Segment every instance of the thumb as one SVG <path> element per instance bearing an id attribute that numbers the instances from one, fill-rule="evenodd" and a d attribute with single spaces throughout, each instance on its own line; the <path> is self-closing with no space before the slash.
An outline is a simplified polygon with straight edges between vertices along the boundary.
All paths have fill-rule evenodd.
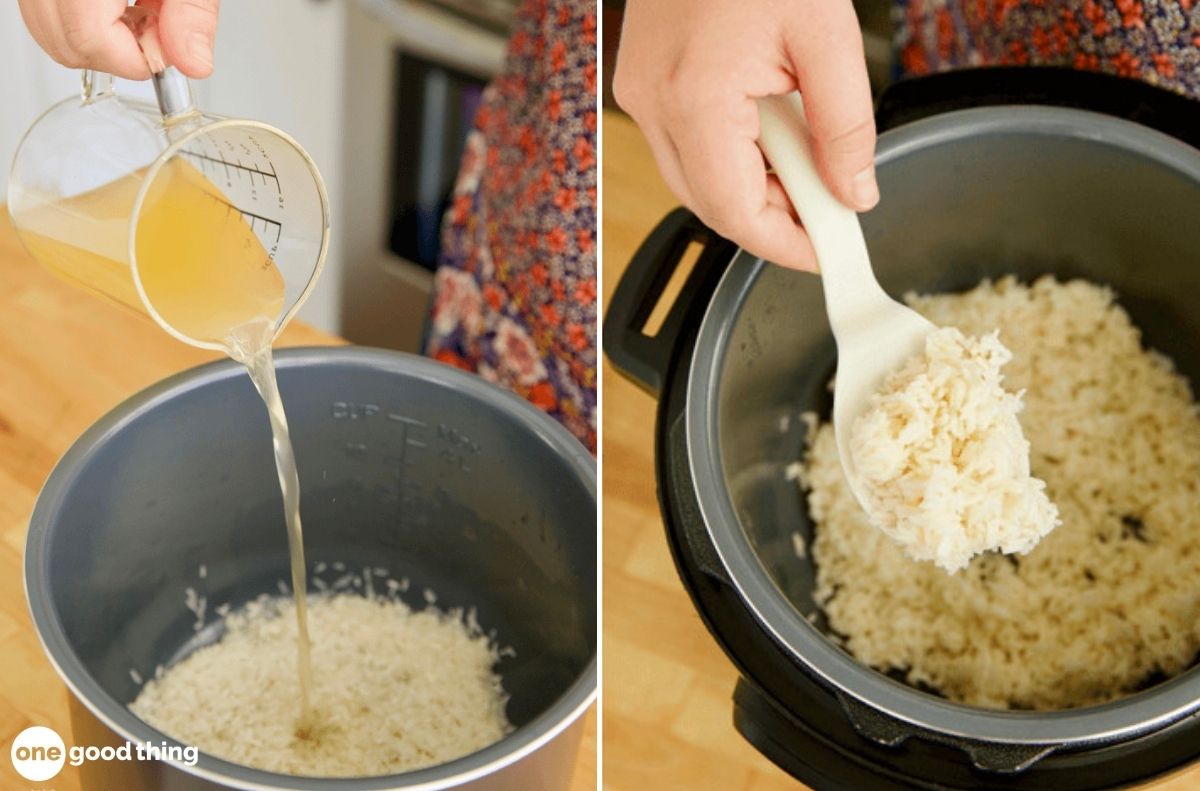
<path id="1" fill-rule="evenodd" d="M 804 101 L 805 113 L 813 135 L 814 156 L 823 180 L 838 199 L 851 208 L 862 211 L 872 208 L 880 199 L 874 169 L 875 127 L 872 102 L 860 31 L 851 2 L 840 1 L 822 4 L 822 13 L 815 19 L 809 19 L 802 32 L 793 32 L 789 48 Z"/>
<path id="2" fill-rule="evenodd" d="M 200 79 L 210 75 L 213 68 L 213 50 L 218 20 L 219 0 L 162 0 L 158 26 L 163 52 L 167 62 L 175 66 L 188 77 Z"/>

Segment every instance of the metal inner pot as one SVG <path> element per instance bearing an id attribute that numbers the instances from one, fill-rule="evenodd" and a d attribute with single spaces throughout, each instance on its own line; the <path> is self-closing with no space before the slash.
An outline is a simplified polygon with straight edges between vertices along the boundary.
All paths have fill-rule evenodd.
<path id="1" fill-rule="evenodd" d="M 1200 227 L 1195 214 L 1200 196 L 1200 151 L 1134 123 L 1084 111 L 1045 107 L 1005 107 L 957 111 L 906 125 L 880 137 L 877 166 L 884 201 L 862 221 L 880 282 L 892 294 L 966 290 L 985 278 L 1012 273 L 1027 281 L 1047 273 L 1110 284 L 1143 333 L 1146 344 L 1167 354 L 1193 383 L 1200 382 L 1200 314 L 1193 306 L 1200 289 Z M 993 711 L 958 704 L 913 689 L 857 662 L 803 617 L 814 612 L 812 562 L 795 557 L 790 534 L 799 529 L 811 543 L 813 527 L 800 491 L 783 469 L 802 456 L 805 438 L 797 413 L 812 409 L 828 417 L 832 401 L 825 388 L 835 365 L 835 346 L 825 318 L 820 284 L 815 276 L 784 270 L 741 252 L 727 271 L 705 313 L 688 377 L 686 427 L 690 470 L 703 522 L 722 565 L 746 608 L 793 659 L 851 704 L 848 713 L 862 731 L 886 741 L 890 723 L 936 738 L 1012 747 L 1017 752 L 1000 762 L 1015 770 L 1054 749 L 1096 746 L 1154 731 L 1200 708 L 1200 668 L 1105 706 L 1050 712 Z"/>
<path id="2" fill-rule="evenodd" d="M 474 376 L 410 355 L 361 348 L 290 350 L 277 354 L 278 378 L 299 462 L 307 564 L 342 562 L 350 570 L 381 566 L 412 581 L 404 599 L 417 610 L 425 607 L 424 588 L 436 591 L 438 607 L 477 607 L 479 623 L 517 652 L 499 663 L 514 732 L 490 747 L 448 763 L 391 777 L 345 780 L 303 779 L 250 769 L 203 754 L 191 772 L 218 783 L 243 788 L 427 788 L 459 785 L 501 773 L 536 752 L 574 722 L 594 698 L 596 683 L 596 544 L 594 459 L 562 427 L 524 401 Z M 265 410 L 242 366 L 224 361 L 185 372 L 136 396 L 105 416 L 76 442 L 51 475 L 34 510 L 27 544 L 26 586 L 34 621 L 47 653 L 76 696 L 106 725 L 128 740 L 160 742 L 164 736 L 126 710 L 139 689 L 129 669 L 149 678 L 193 638 L 194 615 L 183 606 L 188 586 L 207 598 L 209 611 L 224 601 L 236 606 L 290 579 L 282 507 Z"/>

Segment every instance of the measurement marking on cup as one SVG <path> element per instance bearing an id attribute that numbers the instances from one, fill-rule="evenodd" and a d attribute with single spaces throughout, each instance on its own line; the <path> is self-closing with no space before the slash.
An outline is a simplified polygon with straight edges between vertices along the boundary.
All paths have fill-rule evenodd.
<path id="1" fill-rule="evenodd" d="M 219 156 L 214 156 L 184 148 L 183 154 L 213 165 L 219 165 L 223 167 L 227 176 L 232 176 L 231 169 L 246 173 L 252 185 L 253 183 L 253 176 L 257 174 L 262 177 L 264 186 L 269 178 L 274 181 L 276 189 L 279 190 L 279 180 L 272 163 L 270 171 L 266 171 L 252 165 L 243 164 L 239 158 L 234 163 Z M 202 164 L 202 170 L 208 171 L 206 167 Z"/>
<path id="2" fill-rule="evenodd" d="M 184 149 L 180 153 L 200 161 L 201 170 L 207 173 L 210 164 L 213 165 L 219 164 L 223 166 L 227 180 L 232 177 L 228 162 L 218 157 L 214 157 L 195 151 Z"/>
<path id="3" fill-rule="evenodd" d="M 222 205 L 226 206 L 230 214 L 238 214 L 248 224 L 252 231 L 256 231 L 256 223 L 262 223 L 264 233 L 275 230 L 275 242 L 277 246 L 281 238 L 281 223 L 259 214 L 245 210 L 215 195 L 208 195 L 210 199 Z M 270 258 L 274 261 L 274 253 L 276 248 L 272 247 Z"/>

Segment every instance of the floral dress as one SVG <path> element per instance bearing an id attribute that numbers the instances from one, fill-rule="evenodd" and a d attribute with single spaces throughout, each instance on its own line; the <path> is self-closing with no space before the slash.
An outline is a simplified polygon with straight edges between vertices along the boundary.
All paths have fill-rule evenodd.
<path id="1" fill-rule="evenodd" d="M 898 0 L 894 10 L 898 25 L 897 38 L 902 72 L 915 75 L 974 65 L 1041 65 L 1064 66 L 1140 79 L 1193 98 L 1200 98 L 1200 0 Z"/>
<path id="2" fill-rule="evenodd" d="M 594 453 L 596 444 L 596 75 L 596 7 L 594 1 L 528 0 L 520 8 L 503 71 L 486 90 L 466 147 L 450 207 L 445 218 L 426 353 L 438 360 L 464 368 L 511 389 L 556 418 Z"/>

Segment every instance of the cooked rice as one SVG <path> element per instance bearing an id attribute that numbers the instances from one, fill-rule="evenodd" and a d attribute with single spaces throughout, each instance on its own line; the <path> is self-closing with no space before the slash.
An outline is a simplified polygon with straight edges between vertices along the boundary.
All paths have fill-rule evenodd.
<path id="1" fill-rule="evenodd" d="M 501 653 L 460 611 L 412 610 L 399 600 L 381 597 L 370 600 L 351 593 L 309 596 L 308 620 L 312 644 L 314 718 L 299 726 L 299 695 L 296 679 L 296 621 L 292 599 L 263 597 L 224 617 L 225 633 L 218 643 L 199 649 L 146 685 L 130 707 L 139 717 L 179 741 L 235 763 L 293 775 L 331 777 L 386 775 L 442 763 L 491 745 L 512 729 L 505 716 L 506 697 L 493 668 Z"/>
<path id="2" fill-rule="evenodd" d="M 996 548 L 1006 553 L 1026 553 L 1058 523 L 1058 511 L 1046 496 L 1044 482 L 1030 475 L 1029 448 L 1017 416 L 1022 407 L 1020 394 L 1004 390 L 1000 368 L 1012 358 L 995 331 L 972 338 L 953 327 L 941 327 L 927 336 L 923 350 L 886 376 L 884 383 L 852 425 L 849 446 L 860 481 L 861 503 L 873 524 L 896 541 L 914 560 L 927 560 L 952 573 L 966 566 L 973 556 Z"/>
<path id="3" fill-rule="evenodd" d="M 1195 660 L 1200 647 L 1200 417 L 1189 386 L 1164 355 L 1142 349 L 1140 335 L 1109 289 L 1082 281 L 1063 283 L 1044 277 L 1029 287 L 1007 278 L 959 295 L 908 296 L 909 304 L 935 322 L 975 335 L 998 327 L 1014 358 L 1005 370 L 1008 386 L 1026 391 L 1021 422 L 1031 443 L 1031 465 L 1060 511 L 1062 523 L 1024 557 L 982 554 L 956 576 L 908 558 L 894 542 L 871 525 L 846 485 L 831 427 L 823 424 L 812 435 L 801 479 L 816 526 L 812 551 L 817 573 L 815 597 L 850 653 L 874 667 L 901 672 L 911 684 L 929 685 L 955 701 L 996 708 L 1058 709 L 1098 703 L 1131 693 L 1153 678 L 1178 674 Z"/>

